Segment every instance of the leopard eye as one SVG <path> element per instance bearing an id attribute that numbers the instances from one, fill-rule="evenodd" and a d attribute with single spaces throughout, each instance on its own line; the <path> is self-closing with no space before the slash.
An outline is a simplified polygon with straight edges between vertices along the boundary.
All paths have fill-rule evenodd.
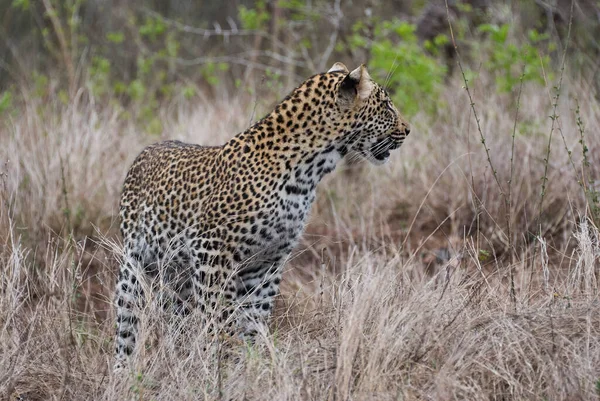
<path id="1" fill-rule="evenodd" d="M 393 112 L 394 110 L 394 108 L 392 103 L 389 99 L 386 103 L 386 105 L 388 109 L 389 110 Z"/>

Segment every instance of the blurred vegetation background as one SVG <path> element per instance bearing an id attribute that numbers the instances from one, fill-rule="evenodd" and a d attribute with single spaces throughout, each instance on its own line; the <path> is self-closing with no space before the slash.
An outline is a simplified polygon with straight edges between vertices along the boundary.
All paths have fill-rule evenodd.
<path id="1" fill-rule="evenodd" d="M 421 111 L 432 113 L 444 105 L 437 102 L 439 89 L 455 68 L 455 54 L 448 26 L 448 14 L 452 20 L 455 41 L 471 69 L 465 69 L 466 79 L 473 79 L 483 67 L 494 78 L 497 92 L 512 92 L 518 84 L 523 72 L 525 83 L 551 81 L 564 45 L 570 17 L 571 0 L 491 1 L 487 0 L 445 1 L 405 0 L 241 0 L 192 2 L 183 0 L 1 0 L 0 8 L 0 114 L 14 109 L 25 86 L 32 95 L 43 97 L 57 95 L 66 103 L 83 87 L 97 100 L 111 102 L 125 110 L 124 116 L 136 119 L 149 133 L 160 133 L 162 126 L 156 112 L 163 102 L 179 98 L 185 100 L 199 96 L 210 98 L 222 90 L 253 96 L 270 94 L 269 101 L 277 98 L 309 75 L 324 71 L 336 60 L 352 66 L 361 62 L 367 63 L 375 78 L 386 82 L 400 108 L 409 116 Z M 600 61 L 600 2 L 591 0 L 574 1 L 571 43 L 568 52 L 570 67 L 598 89 L 596 77 Z"/>

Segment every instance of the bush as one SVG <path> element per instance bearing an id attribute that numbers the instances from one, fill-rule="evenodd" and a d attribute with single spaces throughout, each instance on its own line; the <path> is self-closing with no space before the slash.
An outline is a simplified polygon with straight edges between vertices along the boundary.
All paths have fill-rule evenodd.
<path id="1" fill-rule="evenodd" d="M 479 26 L 478 31 L 487 35 L 487 40 L 482 41 L 480 46 L 474 46 L 474 54 L 486 53 L 488 57 L 484 64 L 486 68 L 494 77 L 499 92 L 510 92 L 518 86 L 523 74 L 523 82 L 533 82 L 544 85 L 546 80 L 551 81 L 554 75 L 545 70 L 550 64 L 550 58 L 548 54 L 556 48 L 555 44 L 548 41 L 549 37 L 547 34 L 540 34 L 534 29 L 527 32 L 527 39 L 518 44 L 509 42 L 510 25 L 506 24 L 501 25 L 485 24 Z M 541 51 L 546 43 L 546 52 Z"/>
<path id="2" fill-rule="evenodd" d="M 428 42 L 429 53 L 421 46 L 415 34 L 416 26 L 396 19 L 391 21 L 384 21 L 376 24 L 372 42 L 367 41 L 363 33 L 364 23 L 358 22 L 353 29 L 352 46 L 359 48 L 365 48 L 370 47 L 371 55 L 369 67 L 373 75 L 379 82 L 383 82 L 385 86 L 391 93 L 394 101 L 404 114 L 411 116 L 422 110 L 430 113 L 435 111 L 437 106 L 437 98 L 446 73 L 447 69 L 441 60 L 435 57 L 440 46 L 444 45 L 448 39 L 443 35 L 438 36 L 434 42 Z"/>

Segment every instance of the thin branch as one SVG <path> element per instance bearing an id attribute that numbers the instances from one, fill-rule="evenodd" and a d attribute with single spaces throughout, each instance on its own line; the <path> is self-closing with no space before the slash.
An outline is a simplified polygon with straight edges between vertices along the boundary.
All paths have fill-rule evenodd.
<path id="1" fill-rule="evenodd" d="M 331 20 L 330 20 L 333 26 L 333 30 L 329 38 L 328 44 L 326 48 L 323 52 L 319 64 L 319 71 L 325 71 L 329 59 L 335 47 L 339 33 L 340 29 L 340 23 L 344 15 L 343 14 L 340 5 L 341 0 L 335 0 L 333 8 L 333 16 Z"/>
<path id="2" fill-rule="evenodd" d="M 518 120 L 523 83 L 525 72 L 525 66 L 523 66 L 523 70 L 520 77 L 520 82 L 517 100 L 514 123 L 511 141 L 510 168 L 510 173 L 508 183 L 508 192 L 506 202 L 506 218 L 508 242 L 510 257 L 510 268 L 511 294 L 516 295 L 514 284 L 514 246 L 512 238 L 512 220 L 511 216 L 512 208 L 512 185 L 514 170 L 514 155 L 516 131 Z"/>
<path id="3" fill-rule="evenodd" d="M 542 179 L 540 198 L 538 206 L 538 213 L 537 220 L 538 232 L 537 237 L 542 238 L 542 234 L 541 221 L 543 209 L 543 202 L 545 198 L 548 178 L 547 179 L 549 161 L 551 150 L 551 144 L 554 130 L 558 120 L 558 115 L 556 114 L 559 100 L 566 60 L 566 56 L 569 45 L 572 25 L 574 0 L 572 0 L 570 14 L 567 37 L 561 64 L 558 86 L 555 87 L 556 92 L 553 103 L 553 111 L 550 117 L 552 121 L 551 126 L 546 153 L 544 160 L 544 172 Z M 533 279 L 534 270 L 537 253 L 537 247 L 534 247 L 532 259 L 532 264 L 529 285 L 530 286 Z"/>
<path id="4" fill-rule="evenodd" d="M 63 61 L 67 70 L 70 94 L 75 93 L 75 71 L 71 54 L 65 35 L 61 21 L 59 19 L 56 11 L 49 0 L 43 0 L 43 4 L 46 10 L 46 13 L 52 24 L 55 33 L 58 39 L 59 44 Z"/>
<path id="5" fill-rule="evenodd" d="M 448 1 L 446 0 L 446 5 L 448 22 L 452 41 L 457 57 L 457 63 L 460 69 L 465 87 L 476 122 L 482 145 L 483 144 L 486 154 L 488 163 L 491 167 L 494 178 L 502 196 L 506 196 L 498 177 L 497 171 L 495 168 L 491 159 L 490 149 L 486 146 L 486 139 L 482 131 L 480 120 L 475 108 L 475 104 L 468 84 L 468 80 L 462 66 L 460 54 L 455 39 L 450 19 L 450 15 Z"/>
<path id="6" fill-rule="evenodd" d="M 554 131 L 555 131 L 558 121 L 557 109 L 561 91 L 566 59 L 566 55 L 568 50 L 570 39 L 572 25 L 574 0 L 571 1 L 571 10 L 566 41 L 561 64 L 558 86 L 555 87 L 556 93 L 554 97 L 553 108 L 552 114 L 550 117 L 552 121 L 551 126 L 546 153 L 544 160 L 544 173 L 541 186 L 540 201 L 538 205 L 538 226 L 541 221 L 542 209 L 547 187 L 548 178 L 547 178 L 549 162 L 551 150 L 551 143 Z M 541 225 L 539 235 L 541 236 Z"/>
<path id="7" fill-rule="evenodd" d="M 236 56 L 209 56 L 205 57 L 200 57 L 192 59 L 175 58 L 174 60 L 181 65 L 190 66 L 222 62 L 241 65 L 258 69 L 265 71 L 268 70 L 275 72 L 284 76 L 288 76 L 289 72 L 283 69 L 271 66 L 263 63 L 253 62 L 245 58 Z M 301 79 L 300 75 L 295 74 L 291 75 L 296 79 Z"/>
<path id="8" fill-rule="evenodd" d="M 169 19 L 156 12 L 143 6 L 142 11 L 147 14 L 159 19 L 164 23 L 182 32 L 190 33 L 202 36 L 205 40 L 212 37 L 220 37 L 227 38 L 235 36 L 260 36 L 274 43 L 276 47 L 282 50 L 286 50 L 285 44 L 278 40 L 267 32 L 259 30 L 243 29 L 238 29 L 237 25 L 230 23 L 231 29 L 223 29 L 219 26 L 215 27 L 215 29 L 209 29 L 199 28 L 187 25 L 175 20 Z"/>
<path id="9" fill-rule="evenodd" d="M 455 38 L 450 18 L 450 12 L 448 2 L 448 0 L 445 0 L 447 20 L 448 22 L 451 38 L 457 58 L 457 63 L 461 72 L 464 84 L 470 103 L 470 104 L 476 123 L 481 142 L 484 147 L 488 163 L 492 171 L 493 176 L 505 204 L 506 208 L 510 214 L 509 204 L 507 195 L 504 191 L 499 179 L 498 175 L 491 158 L 490 150 L 486 144 L 486 138 L 482 131 L 480 120 L 476 111 L 475 105 L 462 64 L 461 58 Z M 516 297 L 514 281 L 514 267 L 511 262 L 509 271 L 510 279 L 510 292 L 513 305 L 516 309 Z M 510 239 L 509 240 L 509 244 L 511 244 Z"/>

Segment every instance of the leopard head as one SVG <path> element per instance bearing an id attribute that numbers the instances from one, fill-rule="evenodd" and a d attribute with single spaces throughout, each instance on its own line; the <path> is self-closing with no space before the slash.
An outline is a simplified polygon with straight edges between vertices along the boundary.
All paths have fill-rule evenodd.
<path id="1" fill-rule="evenodd" d="M 347 149 L 347 153 L 349 157 L 359 156 L 376 165 L 381 165 L 389 159 L 391 151 L 400 147 L 410 131 L 410 127 L 393 103 L 385 89 L 373 81 L 364 64 L 351 72 L 340 62 L 334 64 L 328 73 L 343 74 L 336 91 L 336 101 L 339 111 L 346 115 L 348 127 L 345 131 L 341 141 Z"/>

